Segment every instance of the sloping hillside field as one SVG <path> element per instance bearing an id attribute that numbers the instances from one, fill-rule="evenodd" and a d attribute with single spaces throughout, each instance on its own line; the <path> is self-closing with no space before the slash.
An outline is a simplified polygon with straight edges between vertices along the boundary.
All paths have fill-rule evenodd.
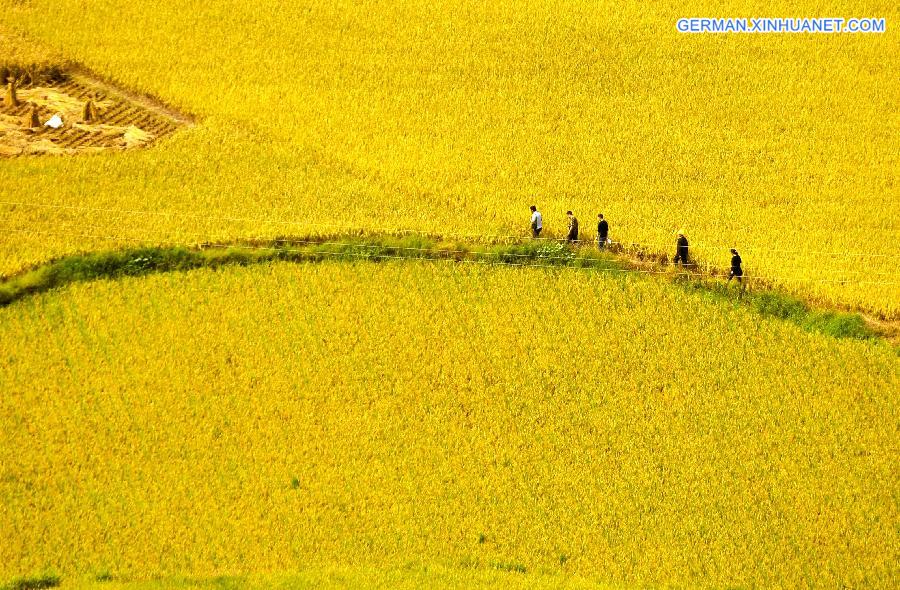
<path id="1" fill-rule="evenodd" d="M 9 576 L 53 566 L 65 577 L 106 572 L 132 577 L 283 571 L 360 564 L 382 569 L 417 564 L 577 575 L 627 585 L 789 585 L 889 587 L 897 577 L 897 400 L 900 364 L 890 347 L 837 340 L 706 301 L 647 278 L 612 278 L 576 270 L 506 269 L 444 263 L 340 263 L 199 271 L 78 285 L 0 310 L 3 395 L 0 399 L 1 574 Z"/>
<path id="2" fill-rule="evenodd" d="M 676 229 L 685 230 L 700 261 L 727 266 L 731 247 L 740 249 L 749 276 L 768 278 L 802 295 L 900 320 L 898 169 L 900 39 L 889 24 L 900 21 L 900 4 L 861 2 L 768 2 L 757 9 L 697 0 L 669 9 L 642 2 L 403 1 L 399 2 L 297 1 L 196 0 L 151 5 L 129 0 L 0 0 L 4 24 L 104 76 L 200 117 L 199 128 L 161 140 L 153 150 L 73 159 L 22 160 L 1 166 L 0 274 L 65 253 L 160 240 L 192 243 L 241 237 L 332 233 L 336 228 L 409 230 L 486 237 L 527 233 L 529 204 L 536 203 L 545 214 L 545 235 L 563 236 L 566 210 L 573 210 L 588 230 L 601 211 L 610 221 L 614 241 L 639 243 L 672 256 Z M 684 35 L 674 26 L 680 17 L 701 16 L 873 16 L 887 19 L 887 33 L 865 35 Z"/>
<path id="3" fill-rule="evenodd" d="M 650 2 L 594 0 L 181 0 L 0 0 L 0 590 L 222 588 L 900 588 L 900 217 L 900 3 L 859 1 L 743 3 L 691 0 L 669 7 Z M 869 33 L 684 33 L 675 24 L 684 18 L 826 17 L 886 25 Z M 597 244 L 599 213 L 609 223 L 608 243 Z"/>

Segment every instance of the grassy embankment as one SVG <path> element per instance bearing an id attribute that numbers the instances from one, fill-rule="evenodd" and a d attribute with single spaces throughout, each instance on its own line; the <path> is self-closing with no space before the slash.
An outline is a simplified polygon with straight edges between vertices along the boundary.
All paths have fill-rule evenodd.
<path id="1" fill-rule="evenodd" d="M 764 316 L 790 321 L 810 331 L 823 333 L 839 338 L 871 338 L 881 335 L 857 313 L 815 308 L 793 296 L 772 288 L 762 280 L 757 287 L 741 293 L 737 284 L 727 285 L 715 277 L 722 273 L 716 269 L 668 270 L 663 266 L 588 248 L 573 248 L 553 241 L 489 246 L 474 246 L 458 242 L 451 244 L 420 238 L 375 237 L 365 239 L 343 236 L 329 238 L 301 239 L 281 239 L 276 241 L 200 247 L 145 247 L 116 251 L 89 253 L 65 257 L 26 271 L 0 284 L 0 305 L 7 305 L 23 297 L 63 286 L 69 283 L 154 273 L 280 261 L 300 262 L 328 260 L 370 260 L 413 259 L 452 260 L 469 263 L 581 268 L 610 273 L 648 273 L 671 280 L 683 288 L 700 292 L 716 300 L 745 305 Z"/>

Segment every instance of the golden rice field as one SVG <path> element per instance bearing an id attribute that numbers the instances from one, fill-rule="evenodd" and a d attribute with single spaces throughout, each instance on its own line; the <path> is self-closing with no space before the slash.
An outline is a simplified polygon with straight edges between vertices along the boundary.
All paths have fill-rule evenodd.
<path id="1" fill-rule="evenodd" d="M 52 570 L 68 581 L 101 575 L 142 580 L 172 576 L 265 575 L 304 570 L 364 569 L 346 578 L 382 587 L 403 571 L 428 586 L 428 566 L 489 584 L 500 575 L 558 588 L 566 579 L 617 586 L 895 588 L 898 578 L 898 356 L 890 345 L 828 338 L 646 278 L 585 272 L 404 261 L 381 263 L 273 264 L 77 284 L 0 308 L 0 580 Z"/>
<path id="2" fill-rule="evenodd" d="M 540 206 L 549 238 L 563 235 L 566 209 L 574 210 L 589 241 L 599 211 L 610 219 L 612 240 L 671 254 L 680 228 L 703 265 L 727 266 L 731 246 L 740 249 L 753 293 L 742 301 L 629 272 L 529 268 L 421 261 L 265 264 L 76 283 L 0 307 L 0 588 L 22 590 L 59 577 L 70 588 L 512 588 L 755 587 L 896 588 L 900 579 L 898 350 L 885 340 L 841 340 L 758 315 L 747 302 L 767 283 L 812 302 L 900 323 L 900 115 L 900 4 L 860 1 L 737 3 L 689 0 L 673 8 L 638 2 L 541 1 L 184 0 L 177 3 L 118 0 L 0 0 L 0 65 L 75 64 L 118 87 L 163 101 L 193 122 L 145 149 L 85 156 L 0 158 L 0 279 L 68 254 L 132 247 L 295 237 L 427 232 L 442 243 L 515 240 L 527 236 L 530 204 Z M 886 18 L 882 35 L 682 35 L 674 28 L 678 17 L 825 16 Z"/>
<path id="3" fill-rule="evenodd" d="M 61 587 L 68 589 L 137 590 L 234 590 L 238 589 L 257 590 L 290 590 L 300 588 L 333 589 L 387 588 L 394 590 L 417 590 L 423 588 L 440 588 L 450 590 L 468 590 L 474 587 L 502 590 L 537 589 L 546 588 L 556 590 L 563 588 L 574 590 L 616 588 L 620 586 L 601 585 L 578 576 L 545 574 L 527 575 L 495 569 L 487 570 L 419 566 L 410 563 L 405 567 L 388 570 L 361 567 L 357 568 L 335 568 L 312 570 L 289 574 L 273 575 L 219 576 L 211 578 L 184 578 L 153 580 L 121 580 L 111 579 L 95 580 L 63 581 Z"/>
<path id="4" fill-rule="evenodd" d="M 14 64 L 23 66 L 34 65 L 47 65 L 55 63 L 60 64 L 65 63 L 65 58 L 60 54 L 52 51 L 30 38 L 17 34 L 7 27 L 5 21 L 0 26 L 0 67 L 9 66 Z M 0 79 L 0 83 L 5 88 L 7 79 Z"/>
<path id="5" fill-rule="evenodd" d="M 573 209 L 588 230 L 601 210 L 612 221 L 612 238 L 670 252 L 674 230 L 684 228 L 700 260 L 725 266 L 730 246 L 739 247 L 750 275 L 767 278 L 820 303 L 852 307 L 891 319 L 900 319 L 900 221 L 897 184 L 900 126 L 898 4 L 875 2 L 770 2 L 745 5 L 693 0 L 671 8 L 649 3 L 476 1 L 400 2 L 189 0 L 175 4 L 108 0 L 0 0 L 4 26 L 127 87 L 154 95 L 198 117 L 199 124 L 141 152 L 76 158 L 7 160 L 0 165 L 0 273 L 6 274 L 68 252 L 142 242 L 183 242 L 355 230 L 407 230 L 478 237 L 526 233 L 529 204 L 541 206 L 551 235 L 562 234 L 565 209 Z M 879 16 L 889 23 L 884 35 L 681 35 L 674 27 L 678 17 L 693 16 Z"/>

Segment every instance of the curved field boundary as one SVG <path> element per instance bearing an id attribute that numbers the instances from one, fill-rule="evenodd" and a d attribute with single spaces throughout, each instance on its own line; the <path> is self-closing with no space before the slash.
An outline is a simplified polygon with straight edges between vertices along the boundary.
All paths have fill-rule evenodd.
<path id="1" fill-rule="evenodd" d="M 650 267 L 646 262 L 607 252 L 555 243 L 530 242 L 513 245 L 479 246 L 445 243 L 417 238 L 333 236 L 328 238 L 279 239 L 263 242 L 239 242 L 228 244 L 202 244 L 192 247 L 181 245 L 141 247 L 68 256 L 29 269 L 0 283 L 0 306 L 5 306 L 27 297 L 78 282 L 139 276 L 154 273 L 276 262 L 308 263 L 329 260 L 356 261 L 423 260 L 550 269 L 573 268 L 619 276 L 652 276 L 671 281 L 674 286 L 732 304 L 745 306 L 763 316 L 790 321 L 807 330 L 841 338 L 867 339 L 883 338 L 891 342 L 897 341 L 900 332 L 894 324 L 872 322 L 859 313 L 813 308 L 802 301 L 756 282 L 751 285 L 728 285 L 720 279 L 721 271 L 715 269 Z"/>

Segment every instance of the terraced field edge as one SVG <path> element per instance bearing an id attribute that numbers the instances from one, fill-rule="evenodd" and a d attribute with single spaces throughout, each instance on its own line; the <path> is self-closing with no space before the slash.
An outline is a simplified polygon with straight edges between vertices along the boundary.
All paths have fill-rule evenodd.
<path id="1" fill-rule="evenodd" d="M 801 300 L 760 283 L 750 286 L 725 284 L 715 269 L 708 271 L 696 267 L 660 270 L 620 253 L 599 251 L 555 242 L 527 242 L 510 245 L 477 245 L 443 242 L 417 237 L 376 236 L 363 238 L 357 236 L 337 235 L 328 237 L 284 238 L 258 242 L 248 241 L 225 244 L 202 244 L 195 246 L 148 246 L 67 256 L 29 269 L 0 283 L 0 306 L 6 306 L 26 297 L 77 282 L 138 276 L 154 273 L 276 262 L 305 263 L 332 260 L 380 262 L 390 260 L 425 260 L 545 268 L 571 267 L 621 276 L 651 276 L 670 281 L 677 287 L 735 305 L 743 305 L 764 316 L 792 322 L 808 331 L 826 334 L 836 338 L 867 339 L 883 338 L 893 343 L 897 335 L 894 325 L 870 323 L 861 313 L 817 308 Z"/>

